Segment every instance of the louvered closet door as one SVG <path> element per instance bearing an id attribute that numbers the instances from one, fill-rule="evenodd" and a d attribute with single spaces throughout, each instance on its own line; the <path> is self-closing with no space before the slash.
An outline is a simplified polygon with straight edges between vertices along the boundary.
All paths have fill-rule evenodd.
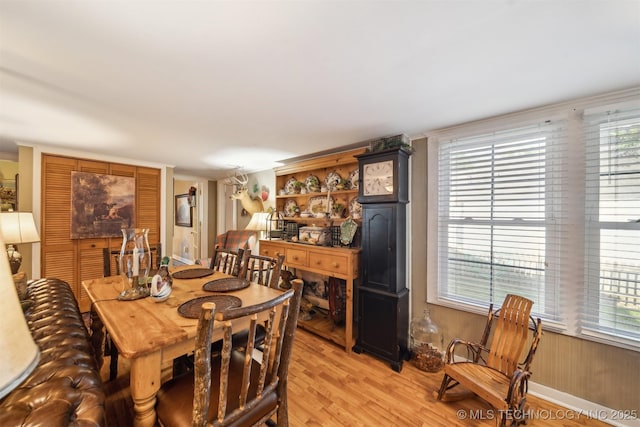
<path id="1" fill-rule="evenodd" d="M 77 168 L 77 160 L 71 158 L 51 156 L 43 156 L 42 163 L 42 174 L 41 195 L 42 205 L 41 232 L 41 277 L 55 277 L 68 282 L 71 286 L 75 296 L 79 301 L 78 276 L 78 271 L 76 267 L 76 255 L 77 247 L 71 237 L 70 225 L 71 187 L 71 172 Z"/>
<path id="2" fill-rule="evenodd" d="M 145 228 L 149 228 L 148 239 L 151 245 L 160 242 L 160 186 L 161 178 L 159 169 L 139 167 L 136 170 L 136 209 L 137 227 Z"/>
<path id="3" fill-rule="evenodd" d="M 103 273 L 102 249 L 106 247 L 119 248 L 122 241 L 121 237 L 86 239 L 71 239 L 71 171 L 77 171 L 133 177 L 136 179 L 135 226 L 149 228 L 149 241 L 151 245 L 158 244 L 160 236 L 160 170 L 136 166 L 49 155 L 42 155 L 42 196 L 41 253 L 41 277 L 56 277 L 69 282 L 82 312 L 89 311 L 90 302 L 82 287 L 82 281 L 102 277 Z"/>

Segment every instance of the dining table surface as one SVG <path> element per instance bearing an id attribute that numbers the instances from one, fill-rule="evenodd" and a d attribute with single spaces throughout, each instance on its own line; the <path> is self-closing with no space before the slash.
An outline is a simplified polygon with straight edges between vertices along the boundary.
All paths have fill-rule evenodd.
<path id="1" fill-rule="evenodd" d="M 172 291 L 167 300 L 158 303 L 149 297 L 130 301 L 118 300 L 118 296 L 129 284 L 123 276 L 113 276 L 83 281 L 83 286 L 91 301 L 91 311 L 98 316 L 116 347 L 120 356 L 130 360 L 130 387 L 134 408 L 134 426 L 155 426 L 156 419 L 155 406 L 157 393 L 161 385 L 162 367 L 172 363 L 173 359 L 193 351 L 195 346 L 195 341 L 198 319 L 184 316 L 178 312 L 180 306 L 196 298 L 210 296 L 217 298 L 225 296 L 238 298 L 242 307 L 265 302 L 279 295 L 282 291 L 252 283 L 240 289 L 223 292 L 209 292 L 202 287 L 210 281 L 232 277 L 223 273 L 206 269 L 197 265 L 172 267 L 169 271 L 173 279 Z M 179 272 L 178 276 L 192 273 L 184 270 L 202 269 L 204 276 L 193 278 L 179 278 L 173 277 Z M 221 339 L 221 329 L 214 326 L 213 340 Z M 234 329 L 241 329 L 243 325 L 234 325 Z"/>

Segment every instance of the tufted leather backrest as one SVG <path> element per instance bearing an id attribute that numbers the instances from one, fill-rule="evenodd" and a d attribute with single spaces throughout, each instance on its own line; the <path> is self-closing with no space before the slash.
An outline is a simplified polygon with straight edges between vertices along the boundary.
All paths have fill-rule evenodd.
<path id="1" fill-rule="evenodd" d="M 28 285 L 27 298 L 33 301 L 33 305 L 27 309 L 25 316 L 33 337 L 41 352 L 40 361 L 35 369 L 27 379 L 0 402 L 0 426 L 47 426 L 51 425 L 78 426 L 105 426 L 104 394 L 101 381 L 89 340 L 88 334 L 74 296 L 68 284 L 58 279 L 41 279 Z"/>
<path id="2" fill-rule="evenodd" d="M 217 236 L 216 239 L 215 248 L 227 249 L 236 251 L 239 249 L 249 250 L 253 252 L 257 241 L 256 232 L 251 230 L 228 230 L 228 231 Z"/>

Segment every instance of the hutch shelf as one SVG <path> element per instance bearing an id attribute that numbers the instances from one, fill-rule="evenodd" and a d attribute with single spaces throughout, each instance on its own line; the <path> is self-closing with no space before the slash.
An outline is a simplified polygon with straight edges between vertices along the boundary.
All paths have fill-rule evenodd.
<path id="1" fill-rule="evenodd" d="M 358 201 L 359 173 L 357 155 L 364 153 L 367 149 L 362 148 L 296 162 L 275 169 L 276 179 L 276 209 L 286 223 L 295 223 L 301 227 L 308 226 L 325 227 L 339 225 L 347 218 L 351 216 L 360 226 L 361 222 L 361 207 Z M 259 246 L 260 254 L 270 256 L 282 254 L 285 258 L 284 263 L 285 267 L 296 272 L 309 272 L 344 280 L 346 284 L 345 291 L 345 324 L 338 326 L 327 316 L 315 316 L 308 320 L 299 319 L 298 325 L 302 328 L 325 338 L 345 348 L 350 353 L 356 341 L 356 329 L 354 325 L 354 283 L 359 276 L 360 249 L 356 243 L 348 247 L 314 245 L 291 241 L 291 235 L 286 235 L 284 239 L 261 240 Z M 294 182 L 301 182 L 307 191 L 303 194 L 296 193 Z M 339 215 L 331 212 L 330 208 L 337 204 L 343 205 L 344 211 Z M 330 213 L 330 218 L 322 214 Z"/>

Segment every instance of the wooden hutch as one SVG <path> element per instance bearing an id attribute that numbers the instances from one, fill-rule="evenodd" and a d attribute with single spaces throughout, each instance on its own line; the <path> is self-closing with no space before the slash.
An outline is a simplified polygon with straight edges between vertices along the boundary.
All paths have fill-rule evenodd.
<path id="1" fill-rule="evenodd" d="M 365 147 L 290 164 L 276 169 L 276 211 L 282 213 L 281 221 L 282 227 L 280 238 L 260 241 L 259 250 L 262 255 L 273 256 L 280 254 L 285 255 L 285 267 L 299 275 L 297 271 L 316 273 L 324 276 L 342 279 L 346 282 L 345 297 L 345 324 L 338 326 L 327 316 L 315 316 L 310 319 L 299 318 L 298 325 L 343 347 L 349 353 L 355 344 L 356 332 L 354 325 L 354 283 L 359 276 L 360 249 L 356 238 L 351 245 L 345 246 L 335 239 L 335 231 L 331 233 L 333 238 L 323 244 L 319 242 L 298 240 L 298 228 L 309 226 L 336 230 L 350 216 L 361 226 L 361 205 L 357 202 L 359 181 L 358 174 L 358 160 L 355 156 L 366 152 Z M 337 204 L 343 205 L 344 211 L 340 217 L 328 217 L 321 214 Z M 301 194 L 294 191 L 296 181 L 302 183 L 307 192 Z"/>

